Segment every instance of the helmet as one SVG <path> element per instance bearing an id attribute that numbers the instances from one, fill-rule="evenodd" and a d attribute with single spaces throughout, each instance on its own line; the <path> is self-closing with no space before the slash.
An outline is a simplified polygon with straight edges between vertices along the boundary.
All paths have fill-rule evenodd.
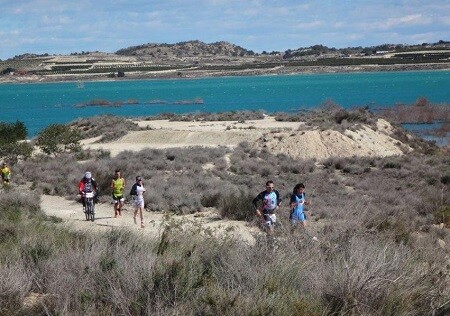
<path id="1" fill-rule="evenodd" d="M 87 171 L 84 176 L 86 179 L 91 179 L 92 177 L 92 176 L 91 172 Z"/>

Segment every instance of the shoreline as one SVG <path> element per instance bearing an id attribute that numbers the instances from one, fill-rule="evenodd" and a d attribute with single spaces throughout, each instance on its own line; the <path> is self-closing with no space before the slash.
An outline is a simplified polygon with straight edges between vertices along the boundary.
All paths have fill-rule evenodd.
<path id="1" fill-rule="evenodd" d="M 77 75 L 73 74 L 63 75 L 8 75 L 0 76 L 0 84 L 17 83 L 17 84 L 42 83 L 87 82 L 106 82 L 142 80 L 185 79 L 197 79 L 226 77 L 265 76 L 291 75 L 310 74 L 327 74 L 350 73 L 387 72 L 429 71 L 450 71 L 450 64 L 421 64 L 397 65 L 367 65 L 345 66 L 305 66 L 279 67 L 263 69 L 229 70 L 212 71 L 202 70 L 181 70 L 175 69 L 170 71 L 134 72 L 125 72 L 125 77 L 119 78 L 108 78 L 106 73 L 89 74 L 87 75 L 83 74 Z"/>

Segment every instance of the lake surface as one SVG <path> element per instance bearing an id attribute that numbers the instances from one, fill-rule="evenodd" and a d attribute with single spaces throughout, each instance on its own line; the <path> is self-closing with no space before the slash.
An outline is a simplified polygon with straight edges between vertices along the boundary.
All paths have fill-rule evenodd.
<path id="1" fill-rule="evenodd" d="M 22 84 L 0 84 L 0 99 L 1 121 L 13 122 L 17 120 L 25 122 L 30 138 L 51 123 L 67 123 L 78 118 L 106 114 L 111 114 L 130 117 L 148 116 L 166 112 L 178 113 L 234 111 L 241 110 L 263 110 L 268 113 L 281 112 L 295 112 L 301 109 L 313 109 L 329 99 L 345 108 L 360 106 L 367 106 L 373 108 L 401 103 L 411 104 L 420 97 L 427 97 L 431 103 L 450 103 L 450 71 L 417 71 L 413 72 L 387 72 L 289 75 L 240 77 L 205 78 L 198 79 L 155 80 L 88 82 L 79 84 L 75 82 Z M 125 104 L 117 107 L 81 106 L 94 100 L 105 100 L 111 103 L 138 103 L 136 104 Z"/>

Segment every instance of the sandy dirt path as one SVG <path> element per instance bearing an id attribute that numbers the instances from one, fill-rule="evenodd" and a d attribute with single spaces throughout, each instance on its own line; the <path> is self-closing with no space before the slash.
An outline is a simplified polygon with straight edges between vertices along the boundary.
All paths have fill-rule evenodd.
<path id="1" fill-rule="evenodd" d="M 62 219 L 64 225 L 77 231 L 85 231 L 106 232 L 113 229 L 126 228 L 133 230 L 137 233 L 146 235 L 152 238 L 159 238 L 164 228 L 166 220 L 163 212 L 152 212 L 146 211 L 144 217 L 145 227 L 140 229 L 140 225 L 134 224 L 133 216 L 134 210 L 132 205 L 126 204 L 122 212 L 122 217 L 118 218 L 114 218 L 113 204 L 107 203 L 96 204 L 95 221 L 91 222 L 85 220 L 85 216 L 80 203 L 57 196 L 41 195 L 41 208 L 47 216 L 53 216 Z M 254 234 L 260 233 L 258 228 L 249 226 L 247 223 L 240 221 L 222 220 L 215 210 L 209 210 L 199 213 L 181 216 L 171 215 L 170 219 L 180 222 L 183 227 L 196 226 L 201 225 L 203 228 L 212 230 L 218 236 L 226 232 L 250 244 L 255 242 Z"/>

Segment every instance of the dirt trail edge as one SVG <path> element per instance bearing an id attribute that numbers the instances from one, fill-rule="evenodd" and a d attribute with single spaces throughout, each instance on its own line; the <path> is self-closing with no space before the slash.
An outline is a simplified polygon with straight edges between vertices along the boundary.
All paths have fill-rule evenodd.
<path id="1" fill-rule="evenodd" d="M 46 215 L 60 218 L 67 227 L 79 231 L 85 231 L 106 232 L 109 230 L 124 228 L 134 230 L 139 234 L 144 234 L 151 238 L 159 238 L 164 228 L 165 217 L 163 212 L 152 212 L 146 211 L 144 215 L 145 228 L 140 228 L 140 222 L 138 218 L 138 225 L 135 224 L 133 218 L 134 209 L 132 205 L 126 205 L 122 211 L 122 217 L 118 218 L 114 218 L 113 204 L 109 203 L 101 203 L 96 205 L 95 210 L 95 222 L 87 222 L 80 203 L 63 197 L 47 195 L 41 195 L 41 208 Z M 235 236 L 250 244 L 254 244 L 255 240 L 254 235 L 258 233 L 258 229 L 248 226 L 245 222 L 226 220 L 221 219 L 215 210 L 209 210 L 199 213 L 180 216 L 172 215 L 171 219 L 178 221 L 185 227 L 197 225 L 210 229 L 219 237 L 226 232 Z"/>

